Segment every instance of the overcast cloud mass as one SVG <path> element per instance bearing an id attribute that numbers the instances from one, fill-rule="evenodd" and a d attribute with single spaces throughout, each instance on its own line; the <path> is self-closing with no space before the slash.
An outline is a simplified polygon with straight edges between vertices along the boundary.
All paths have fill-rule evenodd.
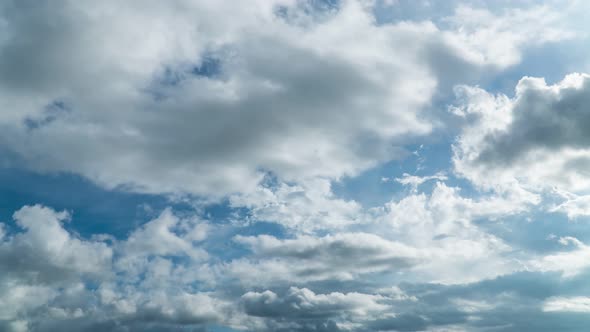
<path id="1" fill-rule="evenodd" d="M 588 5 L 585 1 L 381 0 L 200 0 L 142 1 L 0 0 L 0 273 L 0 332 L 74 331 L 343 332 L 402 331 L 459 332 L 586 331 L 590 323 L 590 85 Z"/>

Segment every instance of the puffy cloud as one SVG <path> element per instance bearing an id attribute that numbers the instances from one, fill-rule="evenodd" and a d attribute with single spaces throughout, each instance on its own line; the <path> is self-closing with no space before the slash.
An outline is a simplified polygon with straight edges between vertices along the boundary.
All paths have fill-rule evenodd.
<path id="1" fill-rule="evenodd" d="M 295 228 L 304 232 L 295 232 L 293 238 L 282 239 L 269 235 L 247 236 L 236 236 L 233 240 L 251 249 L 253 255 L 240 258 L 224 265 L 228 275 L 232 275 L 246 285 L 284 285 L 336 280 L 353 281 L 362 276 L 373 276 L 381 274 L 390 274 L 397 279 L 451 284 L 476 281 L 522 270 L 526 268 L 520 257 L 511 255 L 512 248 L 500 238 L 491 234 L 476 224 L 475 220 L 485 220 L 489 222 L 526 211 L 527 206 L 509 196 L 505 197 L 490 195 L 475 199 L 462 197 L 460 189 L 438 182 L 430 194 L 413 192 L 399 200 L 392 201 L 381 207 L 359 210 L 354 222 L 322 228 Z M 299 217 L 307 214 L 278 207 L 269 207 L 269 211 L 280 211 L 288 221 L 291 214 Z M 310 202 L 310 211 L 315 206 Z"/>
<path id="2" fill-rule="evenodd" d="M 264 235 L 253 237 L 238 236 L 234 240 L 248 246 L 256 256 L 234 261 L 227 267 L 229 273 L 240 277 L 239 281 L 248 284 L 272 284 L 290 282 L 304 282 L 326 280 L 352 280 L 359 275 L 386 271 L 390 272 L 407 269 L 415 265 L 423 258 L 420 252 L 409 246 L 396 242 L 389 241 L 373 234 L 365 233 L 339 233 L 332 236 L 319 237 L 309 236 L 300 236 L 294 239 L 278 239 L 272 236 Z"/>
<path id="3" fill-rule="evenodd" d="M 493 196 L 476 199 L 462 197 L 458 188 L 438 182 L 435 186 L 431 194 L 414 193 L 396 201 L 391 201 L 381 208 L 373 209 L 372 216 L 377 221 L 368 227 L 371 231 L 389 239 L 394 239 L 429 257 L 414 268 L 411 275 L 412 280 L 426 280 L 447 283 L 471 282 L 512 272 L 523 268 L 521 264 L 507 254 L 512 249 L 503 240 L 487 232 L 475 224 L 474 220 L 483 219 L 492 220 L 523 212 L 527 207 L 508 197 Z"/>
<path id="4" fill-rule="evenodd" d="M 365 316 L 370 312 L 379 312 L 389 308 L 387 305 L 378 302 L 385 300 L 382 296 L 357 293 L 349 293 L 345 294 L 341 293 L 317 294 L 310 290 L 305 288 L 301 288 L 291 287 L 287 292 L 284 297 L 280 297 L 272 291 L 258 292 L 248 292 L 241 297 L 247 313 L 256 316 L 281 318 L 286 317 L 309 318 L 326 318 L 340 316 L 352 313 L 355 315 Z"/>
<path id="5" fill-rule="evenodd" d="M 292 185 L 281 183 L 274 187 L 270 186 L 259 186 L 253 192 L 246 194 L 238 194 L 230 196 L 229 200 L 231 207 L 247 207 L 249 211 L 251 221 L 263 221 L 279 223 L 289 229 L 302 233 L 310 233 L 316 231 L 328 229 L 332 230 L 345 228 L 353 224 L 362 223 L 364 219 L 363 209 L 357 202 L 338 198 L 332 191 L 330 181 L 323 179 L 315 179 Z"/>
<path id="6" fill-rule="evenodd" d="M 294 330 L 304 330 L 310 326 L 321 326 L 328 327 L 332 324 L 332 330 L 342 329 L 346 330 L 362 321 L 371 320 L 376 316 L 390 316 L 391 307 L 384 302 L 388 299 L 378 295 L 355 293 L 339 293 L 317 294 L 306 288 L 291 287 L 282 297 L 269 290 L 262 292 L 248 292 L 241 297 L 245 312 L 250 315 L 268 318 L 275 321 L 267 325 L 273 329 L 282 328 Z"/>
<path id="7" fill-rule="evenodd" d="M 588 190 L 590 183 L 586 174 L 585 167 L 588 154 L 586 126 L 588 119 L 585 109 L 588 99 L 589 76 L 584 74 L 572 74 L 552 85 L 548 85 L 543 79 L 527 77 L 521 79 L 516 87 L 516 95 L 512 98 L 502 95 L 494 96 L 480 89 L 464 87 L 458 90 L 463 100 L 458 114 L 476 119 L 463 132 L 455 146 L 454 162 L 457 173 L 464 176 L 478 185 L 500 191 L 520 192 L 524 196 L 555 189 L 559 192 L 583 193 Z M 577 211 L 569 214 L 576 215 L 581 211 L 574 206 L 579 206 L 579 201 L 562 205 L 560 210 L 573 208 Z"/>
<path id="8" fill-rule="evenodd" d="M 108 188 L 120 188 L 148 192 L 184 192 L 221 195 L 252 190 L 267 170 L 290 182 L 317 177 L 333 179 L 356 174 L 381 162 L 401 157 L 400 148 L 413 137 L 430 133 L 435 123 L 425 111 L 440 84 L 447 90 L 449 83 L 489 65 L 504 67 L 515 62 L 522 47 L 567 36 L 557 34 L 560 19 L 543 8 L 526 11 L 509 10 L 498 16 L 484 10 L 459 9 L 445 29 L 430 22 L 407 21 L 377 24 L 367 1 L 344 0 L 333 10 L 310 9 L 308 2 L 282 0 L 237 4 L 222 4 L 217 1 L 176 1 L 172 3 L 103 1 L 92 4 L 68 1 L 36 4 L 8 0 L 0 8 L 3 30 L 0 40 L 0 84 L 2 149 L 11 165 L 22 165 L 41 172 L 66 171 L 81 174 Z M 534 18 L 544 16 L 540 26 Z M 514 23 L 520 28 L 507 32 Z"/>
<path id="9" fill-rule="evenodd" d="M 204 238 L 204 223 L 193 219 L 182 219 L 165 210 L 159 217 L 143 225 L 123 240 L 89 240 L 83 239 L 65 229 L 62 223 L 70 218 L 67 212 L 59 212 L 39 205 L 23 207 L 12 215 L 20 231 L 8 231 L 0 241 L 0 266 L 3 272 L 0 278 L 0 329 L 11 331 L 87 330 L 113 325 L 146 328 L 154 322 L 168 325 L 172 329 L 220 321 L 231 314 L 226 303 L 207 292 L 202 292 L 196 285 L 209 283 L 206 265 L 183 263 L 182 259 L 192 262 L 201 262 L 207 258 L 207 253 L 196 244 Z M 175 262 L 171 260 L 172 255 L 181 261 Z"/>
<path id="10" fill-rule="evenodd" d="M 0 223 L 0 331 L 205 331 L 210 324 L 250 331 L 416 331 L 555 330 L 560 312 L 585 312 L 586 298 L 570 296 L 587 272 L 588 247 L 575 237 L 558 238 L 568 250 L 540 254 L 524 252 L 485 227 L 505 217 L 519 215 L 546 198 L 545 190 L 562 198 L 546 210 L 564 212 L 573 218 L 587 214 L 586 142 L 584 106 L 590 77 L 578 73 L 550 86 L 540 79 L 524 78 L 518 84 L 515 97 L 493 95 L 479 88 L 458 87 L 459 105 L 451 110 L 466 122 L 454 146 L 454 172 L 476 184 L 473 197 L 448 183 L 458 180 L 447 170 L 427 176 L 405 174 L 395 180 L 411 189 L 383 206 L 368 209 L 331 191 L 333 181 L 358 174 L 381 163 L 406 155 L 405 146 L 417 137 L 430 134 L 442 122 L 433 106 L 455 83 L 469 81 L 483 73 L 489 76 L 518 63 L 527 48 L 573 37 L 563 24 L 571 10 L 555 11 L 555 4 L 501 10 L 459 6 L 452 13 L 423 19 L 380 20 L 380 1 L 257 0 L 231 4 L 205 0 L 144 1 L 84 3 L 67 0 L 35 3 L 25 0 L 0 3 L 0 164 L 48 172 L 68 172 L 83 176 L 107 188 L 157 193 L 196 194 L 206 202 L 225 196 L 232 223 L 225 224 L 174 214 L 170 208 L 120 239 L 104 233 L 82 238 L 68 224 L 71 214 L 40 206 L 25 206 L 14 214 L 15 225 Z M 282 224 L 281 232 L 267 234 L 255 224 L 262 221 Z M 437 181 L 431 190 L 422 193 L 425 181 Z M 563 328 L 586 326 L 577 321 Z"/>
<path id="11" fill-rule="evenodd" d="M 50 283 L 65 281 L 70 277 L 77 278 L 81 275 L 99 275 L 108 269 L 113 254 L 112 249 L 104 243 L 87 241 L 77 238 L 63 228 L 62 222 L 69 217 L 68 212 L 57 212 L 51 209 L 38 205 L 33 206 L 25 206 L 13 214 L 16 223 L 23 231 L 10 236 L 6 236 L 0 244 L 0 264 L 11 268 L 4 272 L 4 275 L 37 282 Z"/>
<path id="12" fill-rule="evenodd" d="M 475 63 L 486 64 L 501 67 L 507 67 L 519 62 L 524 48 L 554 41 L 562 40 L 574 37 L 575 33 L 564 28 L 562 23 L 563 19 L 562 13 L 571 11 L 575 9 L 571 3 L 558 12 L 549 5 L 533 7 L 526 10 L 516 9 L 507 11 L 501 16 L 495 15 L 488 10 L 461 5 L 456 10 L 454 15 L 445 19 L 451 26 L 456 26 L 458 32 L 449 37 L 456 45 L 464 51 L 464 56 L 468 58 Z M 539 25 L 531 25 L 531 21 L 539 22 Z"/>
<path id="13" fill-rule="evenodd" d="M 122 247 L 125 257 L 143 257 L 151 255 L 166 256 L 187 256 L 198 260 L 207 258 L 207 253 L 192 244 L 204 238 L 202 225 L 196 222 L 188 223 L 182 220 L 173 214 L 168 208 L 157 218 L 142 226 L 133 232 L 125 241 Z"/>

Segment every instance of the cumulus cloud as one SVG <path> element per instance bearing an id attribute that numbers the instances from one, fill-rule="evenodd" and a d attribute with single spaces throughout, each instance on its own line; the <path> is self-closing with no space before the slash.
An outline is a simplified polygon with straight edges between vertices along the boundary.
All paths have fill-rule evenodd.
<path id="1" fill-rule="evenodd" d="M 450 284 L 477 281 L 525 269 L 525 265 L 510 254 L 512 249 L 506 242 L 477 225 L 475 220 L 485 220 L 489 222 L 526 211 L 527 207 L 509 197 L 487 196 L 477 199 L 463 197 L 458 188 L 437 182 L 431 194 L 415 192 L 398 200 L 394 200 L 381 207 L 359 210 L 355 222 L 326 227 L 295 228 L 294 237 L 285 239 L 270 235 L 244 236 L 234 236 L 234 241 L 247 247 L 253 254 L 235 260 L 225 265 L 226 273 L 247 285 L 286 285 L 335 280 L 353 281 L 363 276 L 370 277 L 381 274 L 389 274 L 400 280 L 412 280 L 433 281 Z M 306 212 L 300 212 L 279 207 L 268 207 L 270 211 L 280 211 L 289 220 L 289 215 L 306 216 Z M 310 210 L 315 206 L 310 202 Z"/>
<path id="2" fill-rule="evenodd" d="M 198 260 L 207 258 L 207 253 L 192 244 L 201 241 L 206 235 L 201 224 L 194 222 L 192 224 L 182 220 L 175 216 L 169 209 L 161 213 L 159 217 L 153 220 L 134 231 L 126 240 L 123 245 L 122 249 L 127 257 L 143 257 L 151 255 L 168 256 L 188 256 L 194 259 Z"/>
<path id="3" fill-rule="evenodd" d="M 0 266 L 3 272 L 0 278 L 0 327 L 13 331 L 47 331 L 58 328 L 59 322 L 71 322 L 59 329 L 72 331 L 81 328 L 90 330 L 111 324 L 145 327 L 153 322 L 168 324 L 173 328 L 219 321 L 227 314 L 227 303 L 191 286 L 200 282 L 207 284 L 206 266 L 187 266 L 181 262 L 173 262 L 170 257 L 184 258 L 190 261 L 201 261 L 207 258 L 206 252 L 195 245 L 204 238 L 202 232 L 194 232 L 204 224 L 194 220 L 178 218 L 167 209 L 157 218 L 140 227 L 125 240 L 107 242 L 83 239 L 65 229 L 63 223 L 70 218 L 67 212 L 60 212 L 38 205 L 24 207 L 14 213 L 15 224 L 22 230 L 7 232 L 0 242 Z"/>
<path id="4" fill-rule="evenodd" d="M 371 231 L 377 233 L 386 238 L 394 239 L 419 251 L 428 259 L 413 269 L 412 279 L 423 278 L 427 280 L 448 283 L 457 283 L 475 281 L 484 278 L 489 278 L 518 270 L 523 267 L 516 261 L 504 255 L 512 249 L 503 240 L 485 231 L 473 222 L 478 219 L 490 220 L 520 213 L 527 208 L 512 199 L 495 196 L 476 199 L 462 197 L 458 188 L 450 187 L 443 183 L 437 183 L 431 194 L 414 193 L 396 201 L 392 201 L 372 211 L 372 216 L 377 222 L 370 226 Z"/>
<path id="5" fill-rule="evenodd" d="M 349 293 L 345 294 L 341 293 L 317 294 L 307 288 L 301 288 L 291 287 L 283 297 L 280 297 L 272 291 L 256 292 L 249 292 L 243 295 L 242 299 L 246 312 L 255 316 L 284 318 L 282 317 L 315 318 L 325 318 L 339 316 L 352 313 L 352 314 L 364 316 L 369 312 L 379 312 L 388 309 L 388 305 L 378 303 L 386 299 L 381 296 L 357 293 Z"/>
<path id="6" fill-rule="evenodd" d="M 93 275 L 99 275 L 108 268 L 113 254 L 112 249 L 104 243 L 86 241 L 78 238 L 65 230 L 61 224 L 69 217 L 68 212 L 57 212 L 51 209 L 38 205 L 33 206 L 26 206 L 15 212 L 13 216 L 17 226 L 23 230 L 11 236 L 6 236 L 0 244 L 0 264 L 4 266 L 11 266 L 2 274 L 25 280 L 46 283 L 61 282 L 66 280 L 70 277 L 77 278 L 82 274 Z"/>
<path id="7" fill-rule="evenodd" d="M 474 123 L 466 127 L 455 146 L 454 165 L 457 173 L 467 178 L 477 185 L 503 192 L 510 191 L 524 198 L 529 197 L 531 203 L 539 202 L 535 194 L 546 192 L 551 192 L 564 197 L 564 202 L 552 210 L 566 212 L 571 218 L 585 214 L 584 203 L 586 199 L 583 194 L 590 188 L 589 178 L 586 173 L 588 154 L 588 137 L 586 128 L 588 121 L 586 106 L 588 102 L 590 79 L 587 74 L 570 74 L 559 82 L 549 86 L 542 78 L 523 77 L 517 84 L 514 97 L 510 98 L 504 95 L 493 95 L 477 88 L 462 87 L 458 91 L 463 101 L 458 111 L 461 115 L 475 118 Z"/>
<path id="8" fill-rule="evenodd" d="M 583 320 L 559 326 L 559 314 L 586 313 L 587 297 L 571 295 L 587 276 L 590 253 L 584 236 L 553 236 L 563 248 L 536 252 L 520 243 L 506 219 L 530 217 L 531 207 L 552 200 L 541 212 L 565 212 L 571 219 L 588 215 L 588 117 L 585 113 L 590 76 L 576 73 L 553 85 L 529 76 L 520 80 L 512 97 L 461 84 L 455 90 L 458 100 L 451 110 L 462 131 L 453 143 L 452 170 L 435 163 L 424 169 L 422 144 L 416 175 L 399 163 L 401 177 L 373 167 L 410 155 L 410 148 L 445 124 L 448 116 L 438 109 L 455 83 L 471 84 L 484 73 L 488 78 L 517 65 L 528 49 L 579 36 L 565 24 L 575 1 L 558 11 L 558 4 L 480 7 L 477 2 L 419 3 L 415 15 L 396 17 L 409 1 L 354 1 L 262 0 L 234 3 L 206 0 L 78 2 L 74 1 L 3 1 L 0 11 L 0 165 L 46 173 L 63 172 L 89 179 L 107 191 L 122 190 L 163 195 L 172 205 L 183 201 L 183 214 L 171 207 L 124 235 L 98 234 L 81 237 L 72 213 L 39 205 L 25 206 L 14 213 L 11 222 L 0 222 L 0 331 L 206 331 L 213 325 L 240 331 L 462 331 L 572 329 L 587 325 Z M 392 193 L 383 205 L 370 208 L 337 194 L 332 186 L 371 169 L 388 182 L 391 178 L 410 189 Z M 216 208 L 230 216 L 216 220 Z M 395 12 L 389 20 L 384 8 Z"/>
<path id="9" fill-rule="evenodd" d="M 333 229 L 342 229 L 353 224 L 362 223 L 364 219 L 363 210 L 360 204 L 352 200 L 346 200 L 339 198 L 333 193 L 330 181 L 323 179 L 315 179 L 296 184 L 281 183 L 274 187 L 270 186 L 259 186 L 252 192 L 244 194 L 236 194 L 229 197 L 231 207 L 244 207 L 250 209 L 250 221 L 261 221 L 274 222 L 301 233 L 309 233 L 320 230 Z"/>
<path id="10" fill-rule="evenodd" d="M 229 272 L 240 277 L 240 282 L 259 284 L 267 283 L 272 284 L 290 282 L 303 282 L 323 280 L 353 280 L 356 276 L 369 273 L 388 271 L 397 271 L 407 269 L 418 263 L 422 259 L 420 251 L 400 243 L 389 241 L 373 234 L 365 233 L 339 233 L 332 236 L 319 237 L 309 236 L 301 236 L 294 239 L 278 239 L 272 236 L 264 235 L 253 237 L 238 236 L 234 240 L 248 246 L 259 259 L 251 258 L 233 261 L 228 267 Z"/>
<path id="11" fill-rule="evenodd" d="M 356 293 L 339 293 L 317 294 L 306 288 L 291 287 L 284 295 L 280 296 L 269 290 L 262 292 L 249 292 L 240 297 L 245 310 L 250 315 L 268 318 L 274 320 L 267 325 L 273 329 L 307 330 L 311 326 L 323 326 L 332 331 L 348 329 L 356 323 L 375 319 L 375 316 L 388 316 L 393 315 L 390 306 L 385 303 L 387 299 L 379 295 Z"/>
<path id="12" fill-rule="evenodd" d="M 379 163 L 400 157 L 403 145 L 412 137 L 430 133 L 435 123 L 425 112 L 441 81 L 448 88 L 448 83 L 483 66 L 497 64 L 502 67 L 516 62 L 522 46 L 558 39 L 558 14 L 548 15 L 544 8 L 524 12 L 512 10 L 498 16 L 484 10 L 470 11 L 462 6 L 451 19 L 452 25 L 444 29 L 429 21 L 376 24 L 371 5 L 365 1 L 347 0 L 320 15 L 303 1 L 278 0 L 229 5 L 213 1 L 178 1 L 171 4 L 103 1 L 95 4 L 62 1 L 54 3 L 5 2 L 0 8 L 3 25 L 0 48 L 3 55 L 0 63 L 2 108 L 0 141 L 10 164 L 23 166 L 43 172 L 64 171 L 81 174 L 106 187 L 149 192 L 183 192 L 220 195 L 252 190 L 267 170 L 290 182 L 315 177 L 336 179 L 345 175 L 354 175 Z M 544 18 L 542 25 L 532 23 L 531 16 Z M 481 41 L 502 40 L 501 46 Z M 514 23 L 521 28 L 506 31 Z"/>

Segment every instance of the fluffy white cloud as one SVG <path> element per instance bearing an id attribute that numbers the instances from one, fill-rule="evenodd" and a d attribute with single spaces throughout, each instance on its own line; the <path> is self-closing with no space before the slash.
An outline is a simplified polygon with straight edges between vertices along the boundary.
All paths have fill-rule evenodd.
<path id="1" fill-rule="evenodd" d="M 131 234 L 122 245 L 122 250 L 127 257 L 143 257 L 151 255 L 168 256 L 188 256 L 194 259 L 198 260 L 207 258 L 207 253 L 192 244 L 204 239 L 205 235 L 202 224 L 194 220 L 189 222 L 181 219 L 174 215 L 168 208 L 159 217 L 140 227 Z"/>
<path id="2" fill-rule="evenodd" d="M 186 200 L 223 201 L 232 216 L 227 224 L 174 214 L 170 208 L 120 239 L 104 233 L 83 238 L 66 225 L 71 215 L 38 205 L 24 207 L 13 215 L 14 224 L 0 222 L 0 331 L 204 331 L 210 323 L 250 331 L 392 331 L 396 330 L 471 331 L 498 328 L 498 320 L 489 321 L 494 312 L 508 321 L 502 307 L 521 300 L 509 284 L 525 273 L 545 273 L 571 281 L 588 269 L 589 247 L 572 236 L 558 239 L 571 250 L 533 255 L 486 229 L 487 223 L 525 212 L 548 196 L 560 198 L 545 210 L 561 211 L 573 218 L 588 214 L 588 117 L 585 113 L 590 76 L 576 73 L 553 85 L 528 77 L 519 81 L 515 97 L 493 95 L 479 88 L 458 87 L 459 105 L 451 110 L 465 122 L 454 146 L 454 172 L 475 184 L 475 197 L 463 194 L 448 169 L 430 176 L 405 175 L 394 180 L 411 189 L 384 205 L 368 209 L 331 191 L 333 181 L 358 174 L 384 162 L 407 155 L 404 147 L 441 126 L 448 115 L 437 114 L 437 106 L 455 83 L 471 82 L 484 72 L 489 77 L 518 63 L 526 49 L 575 36 L 564 24 L 571 7 L 558 12 L 555 4 L 499 10 L 461 6 L 435 18 L 381 20 L 382 1 L 348 0 L 333 2 L 298 0 L 257 0 L 235 3 L 206 0 L 77 2 L 68 0 L 32 2 L 4 1 L 0 6 L 0 165 L 46 172 L 67 172 L 86 177 L 105 188 L 164 194 Z M 549 311 L 585 311 L 586 299 L 561 297 L 553 291 L 519 306 Z M 281 224 L 266 235 L 255 223 L 263 221 Z M 425 181 L 437 181 L 430 192 L 421 192 Z M 396 11 L 401 2 L 386 4 Z"/>
<path id="3" fill-rule="evenodd" d="M 519 62 L 524 48 L 549 42 L 562 40 L 574 37 L 575 33 L 564 28 L 563 19 L 563 14 L 574 10 L 570 3 L 560 11 L 556 11 L 554 7 L 547 5 L 522 10 L 516 9 L 507 11 L 501 16 L 495 15 L 488 10 L 475 8 L 463 5 L 459 5 L 454 15 L 445 19 L 450 24 L 457 27 L 455 34 L 450 34 L 449 39 L 459 48 L 463 50 L 465 56 L 475 63 L 503 67 L 507 67 Z M 537 25 L 530 24 L 534 21 Z"/>
<path id="4" fill-rule="evenodd" d="M 58 328 L 51 324 L 61 321 L 82 321 L 85 330 L 117 321 L 138 325 L 153 321 L 174 326 L 195 325 L 211 322 L 220 321 L 230 314 L 227 303 L 194 286 L 199 284 L 210 285 L 211 274 L 205 265 L 198 264 L 208 257 L 206 252 L 197 246 L 204 238 L 205 224 L 195 219 L 181 219 L 166 210 L 157 218 L 140 227 L 124 240 L 89 240 L 81 239 L 64 228 L 63 223 L 70 215 L 66 212 L 58 212 L 46 207 L 36 205 L 24 207 L 14 213 L 14 221 L 21 231 L 8 231 L 0 240 L 0 266 L 3 272 L 0 278 L 0 328 L 11 331 L 50 330 Z M 170 257 L 186 260 L 191 263 L 174 262 Z M 76 330 L 76 323 L 66 329 Z"/>
<path id="5" fill-rule="evenodd" d="M 265 221 L 274 222 L 301 233 L 309 233 L 320 230 L 331 230 L 342 229 L 353 224 L 363 223 L 364 215 L 361 205 L 354 201 L 341 199 L 332 192 L 330 181 L 323 179 L 315 179 L 292 185 L 281 183 L 275 187 L 267 187 L 259 186 L 252 193 L 232 195 L 229 199 L 231 207 L 245 207 L 249 209 L 252 221 Z"/>
<path id="6" fill-rule="evenodd" d="M 424 111 L 440 84 L 445 85 L 486 66 L 513 64 L 523 46 L 557 39 L 558 14 L 547 15 L 547 9 L 508 11 L 498 16 L 483 10 L 470 11 L 462 6 L 444 30 L 429 21 L 376 24 L 369 1 L 343 0 L 335 10 L 317 12 L 305 1 L 259 1 L 228 5 L 215 1 L 176 1 L 172 3 L 103 1 L 93 4 L 69 1 L 35 4 L 9 1 L 0 6 L 3 30 L 0 40 L 0 94 L 3 112 L 0 121 L 0 143 L 10 163 L 41 171 L 67 171 L 81 174 L 108 188 L 118 187 L 147 192 L 184 192 L 219 195 L 252 190 L 267 170 L 289 181 L 320 177 L 335 179 L 345 175 L 353 175 L 380 162 L 400 157 L 400 148 L 409 138 L 429 133 L 435 125 Z M 543 16 L 541 26 L 531 18 Z M 520 28 L 506 32 L 513 23 Z"/>
<path id="7" fill-rule="evenodd" d="M 37 205 L 33 206 L 26 206 L 14 213 L 14 218 L 18 226 L 25 231 L 7 236 L 0 243 L 0 264 L 12 267 L 2 274 L 9 276 L 13 276 L 23 280 L 32 280 L 36 282 L 48 282 L 52 283 L 65 281 L 70 277 L 77 278 L 81 275 L 99 275 L 108 269 L 113 253 L 112 249 L 104 243 L 86 241 L 78 238 L 64 229 L 61 223 L 69 217 L 68 212 L 57 212 L 49 208 Z"/>
<path id="8" fill-rule="evenodd" d="M 538 193 L 552 192 L 563 197 L 564 202 L 553 209 L 555 211 L 564 211 L 572 218 L 586 213 L 584 195 L 590 188 L 590 177 L 587 176 L 586 167 L 590 158 L 587 133 L 588 115 L 586 109 L 589 99 L 590 76 L 583 74 L 570 74 L 559 82 L 549 86 L 542 78 L 525 77 L 521 79 L 516 87 L 516 95 L 512 98 L 502 95 L 492 95 L 478 88 L 461 87 L 458 91 L 463 101 L 460 107 L 453 110 L 459 115 L 474 119 L 472 123 L 466 127 L 455 146 L 454 165 L 457 173 L 467 178 L 477 185 L 500 192 L 511 192 L 533 203 L 538 202 Z"/>
<path id="9" fill-rule="evenodd" d="M 385 298 L 379 295 L 375 295 L 356 293 L 339 293 L 317 294 L 310 290 L 305 288 L 290 287 L 284 297 L 280 297 L 272 291 L 256 292 L 248 292 L 241 297 L 247 313 L 257 316 L 268 317 L 278 317 L 293 316 L 305 318 L 317 318 L 346 315 L 351 313 L 355 315 L 365 316 L 370 312 L 377 312 L 389 309 L 389 306 L 378 302 L 384 302 Z"/>
<path id="10" fill-rule="evenodd" d="M 245 312 L 250 315 L 268 318 L 276 321 L 268 326 L 288 328 L 290 324 L 292 330 L 306 329 L 300 325 L 317 320 L 321 321 L 329 319 L 335 321 L 334 325 L 346 329 L 351 326 L 351 322 L 360 322 L 378 317 L 392 316 L 391 307 L 385 303 L 387 299 L 379 295 L 356 293 L 339 293 L 317 294 L 306 288 L 291 287 L 282 297 L 269 290 L 262 292 L 248 292 L 241 297 Z M 285 319 L 290 320 L 285 324 Z"/>
<path id="11" fill-rule="evenodd" d="M 461 197 L 459 188 L 450 187 L 442 183 L 437 183 L 432 194 L 414 193 L 397 201 L 393 201 L 378 209 L 372 209 L 373 217 L 377 222 L 370 226 L 371 231 L 389 239 L 394 239 L 417 250 L 429 258 L 413 269 L 412 278 L 448 283 L 460 283 L 489 278 L 519 270 L 523 267 L 515 260 L 506 255 L 512 249 L 504 241 L 474 224 L 476 219 L 489 219 L 492 223 L 494 219 L 525 211 L 527 207 L 509 197 L 487 196 L 477 199 Z"/>

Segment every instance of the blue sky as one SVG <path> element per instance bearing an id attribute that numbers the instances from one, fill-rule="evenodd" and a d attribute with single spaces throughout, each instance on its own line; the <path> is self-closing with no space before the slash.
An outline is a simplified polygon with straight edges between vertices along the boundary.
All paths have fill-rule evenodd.
<path id="1" fill-rule="evenodd" d="M 584 1 L 422 1 L 394 0 L 110 1 L 95 2 L 49 1 L 4 1 L 0 7 L 0 331 L 276 331 L 357 332 L 380 331 L 458 332 L 463 331 L 585 331 L 590 323 L 590 133 L 590 85 L 586 12 L 590 9 Z"/>

